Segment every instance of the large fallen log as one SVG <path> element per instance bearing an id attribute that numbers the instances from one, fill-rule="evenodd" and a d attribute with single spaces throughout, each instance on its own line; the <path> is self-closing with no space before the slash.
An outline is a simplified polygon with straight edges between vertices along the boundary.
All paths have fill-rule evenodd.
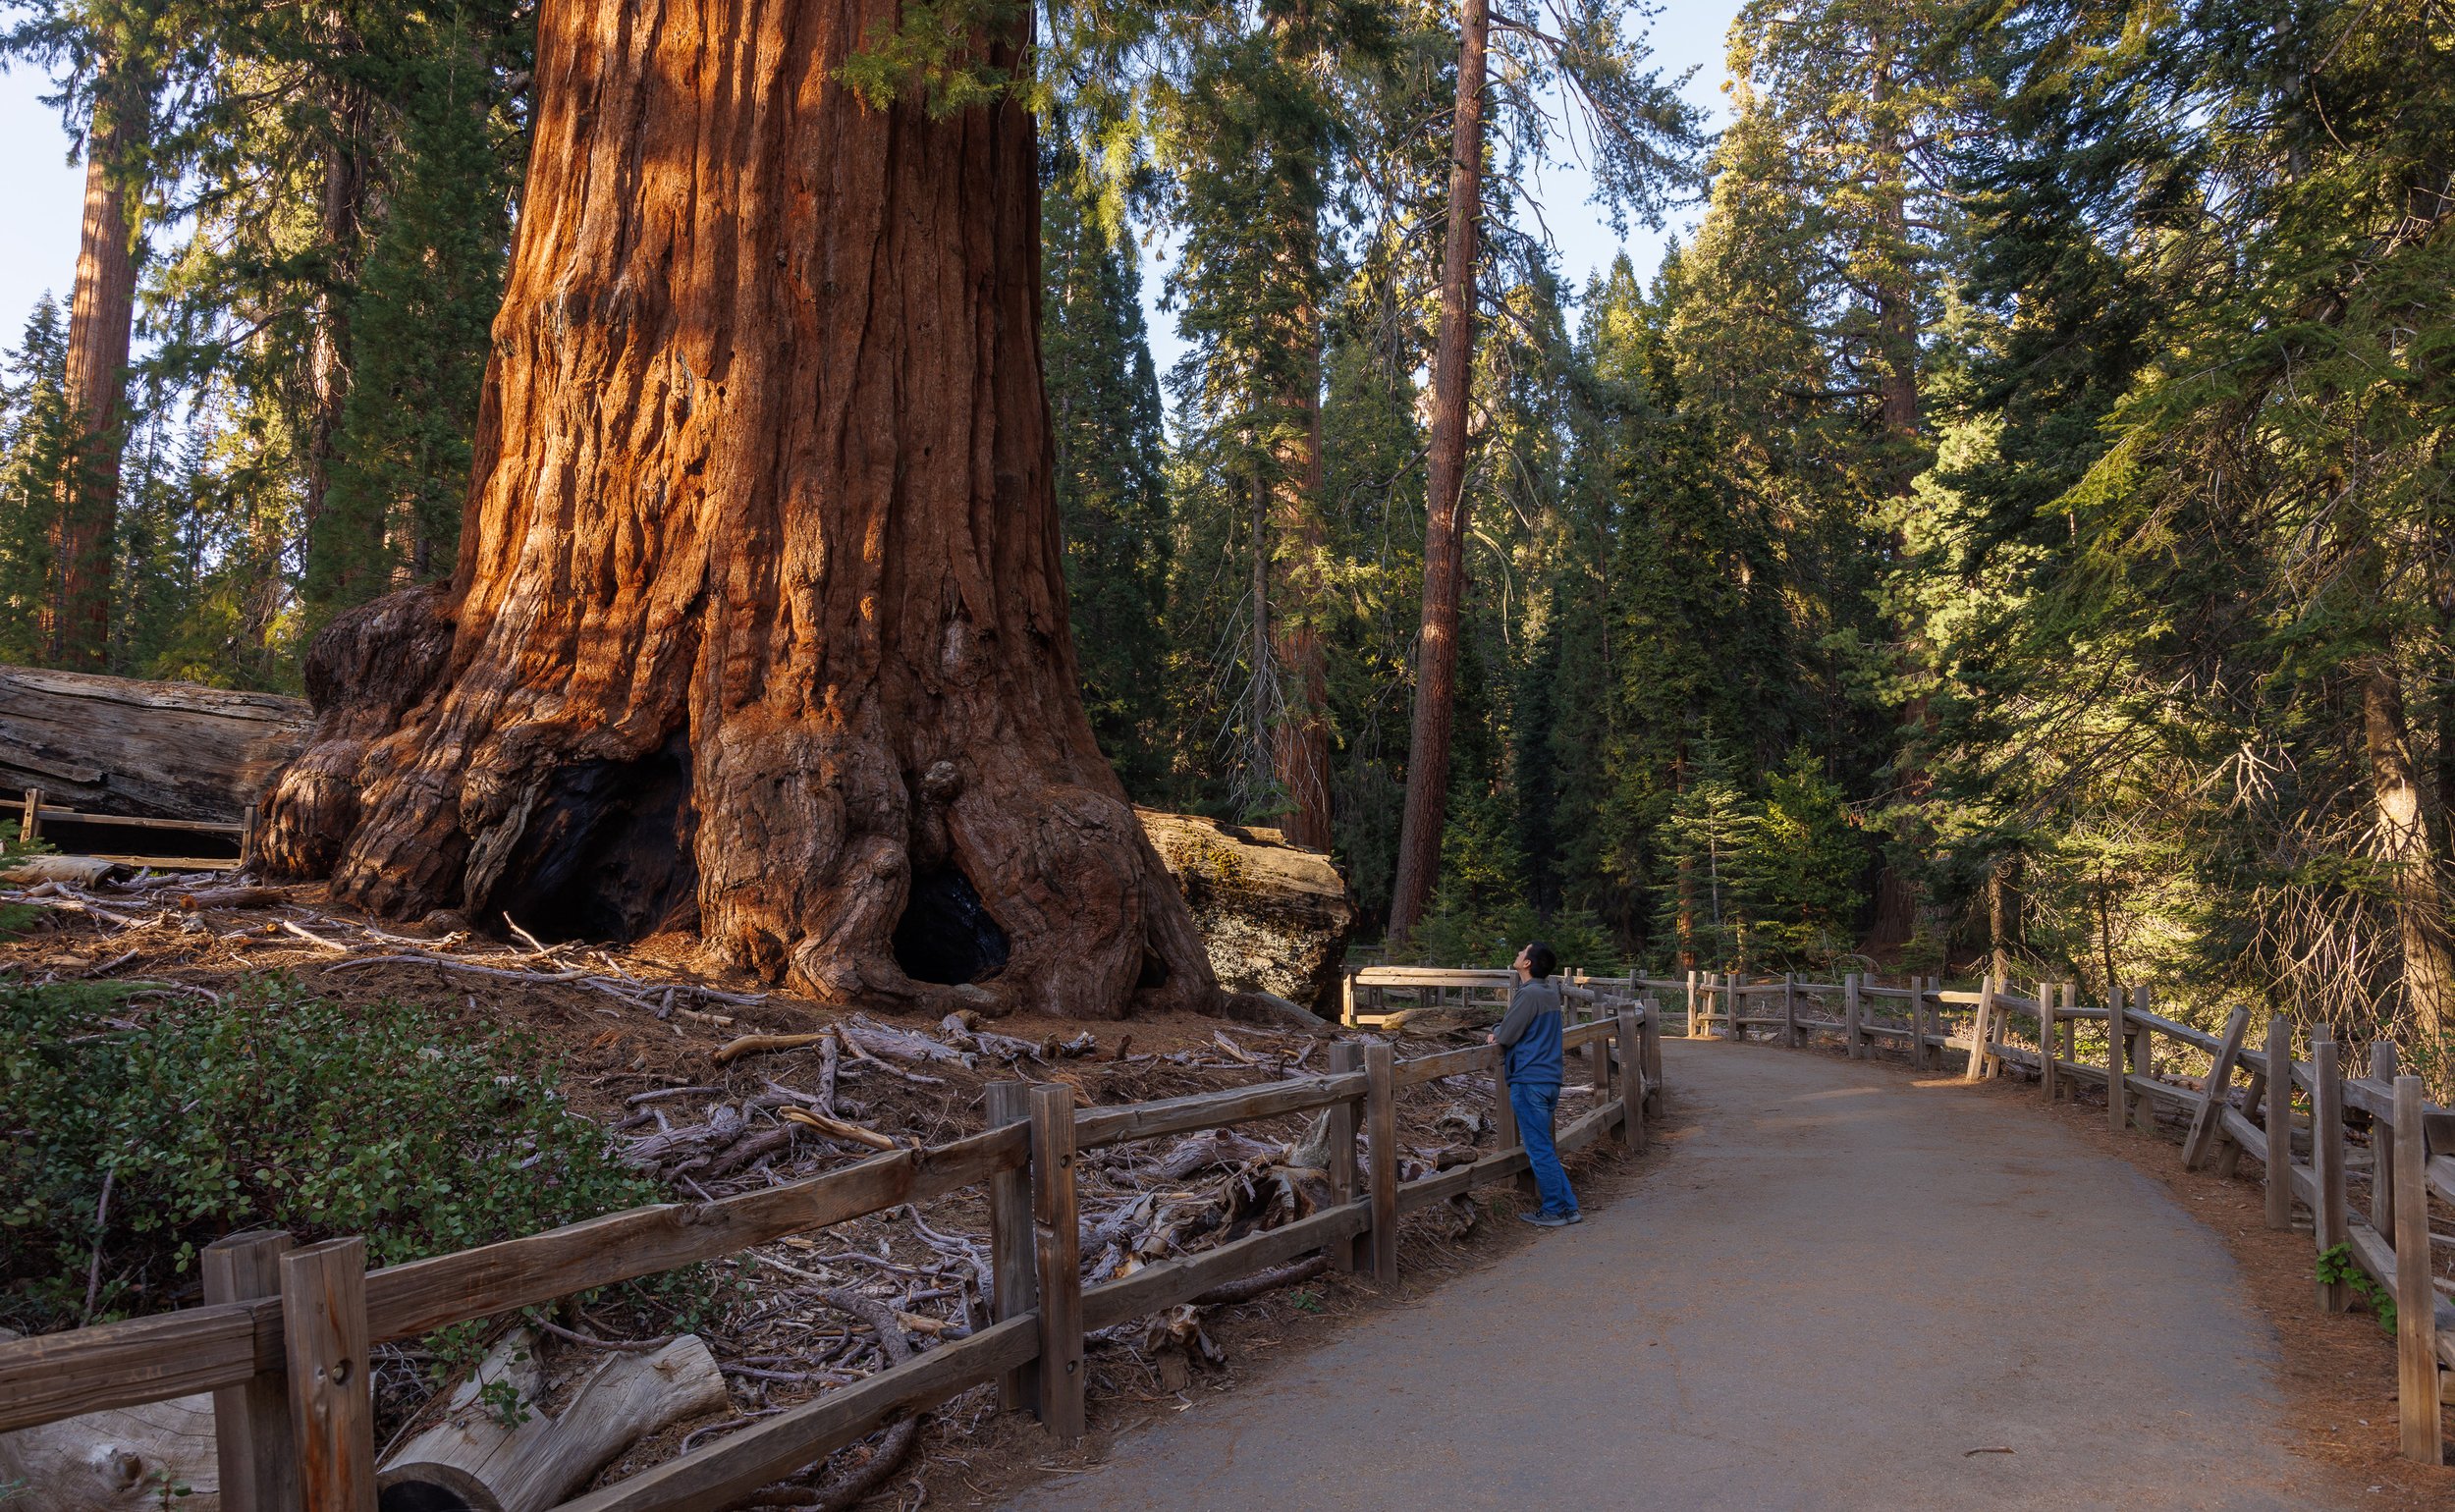
<path id="1" fill-rule="evenodd" d="M 102 1411 L 0 1435 L 0 1503 L 9 1502 L 11 1485 L 27 1498 L 27 1506 L 48 1512 L 139 1512 L 168 1505 L 204 1512 L 218 1507 L 218 1466 L 211 1394 L 200 1393 L 169 1401 Z"/>
<path id="2" fill-rule="evenodd" d="M 303 699 L 166 682 L 149 682 L 79 673 L 0 667 L 0 792 L 40 787 L 48 802 L 97 813 L 134 817 L 237 823 L 265 788 L 275 772 L 299 752 L 310 721 Z"/>
<path id="3" fill-rule="evenodd" d="M 1206 944 L 1215 974 L 1224 992 L 1268 994 L 1320 1012 L 1333 1011 L 1347 938 L 1356 916 L 1346 884 L 1328 854 L 1289 844 L 1278 831 L 1229 825 L 1199 817 L 1137 808 L 1137 814 L 1160 856 L 1183 891 Z"/>
<path id="4" fill-rule="evenodd" d="M 450 1398 L 443 1419 L 407 1443 L 387 1463 L 379 1477 L 384 1506 L 493 1512 L 543 1512 L 568 1498 L 636 1439 L 675 1422 L 730 1407 L 729 1395 L 716 1363 L 698 1337 L 685 1334 L 652 1353 L 613 1352 L 575 1388 L 560 1411 L 551 1415 L 535 1404 L 543 1394 L 534 1335 L 518 1328 L 504 1338 Z"/>

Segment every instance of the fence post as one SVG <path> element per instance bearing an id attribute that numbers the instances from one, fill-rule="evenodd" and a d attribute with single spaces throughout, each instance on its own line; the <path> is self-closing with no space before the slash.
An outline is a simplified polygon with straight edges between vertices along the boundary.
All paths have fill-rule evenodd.
<path id="1" fill-rule="evenodd" d="M 1033 1220 L 1038 1278 L 1039 1340 L 1038 1416 L 1046 1431 L 1061 1443 L 1072 1443 L 1085 1430 L 1080 1265 L 1075 1160 L 1074 1089 L 1065 1083 L 1041 1083 L 1030 1087 Z"/>
<path id="2" fill-rule="evenodd" d="M 2050 1103 L 2056 1101 L 2059 1092 L 2056 1039 L 2057 1013 L 2056 989 L 2044 981 L 2034 983 L 2038 1013 L 2041 1090 L 2045 1100 Z"/>
<path id="3" fill-rule="evenodd" d="M 2396 1260 L 2395 1289 L 2398 1319 L 2400 1446 L 2405 1457 L 2434 1466 L 2442 1463 L 2443 1454 L 2434 1316 L 2436 1301 L 2433 1285 L 2426 1167 L 2428 1159 L 2423 1083 L 2418 1076 L 2400 1075 L 2393 1080 L 2395 1141 L 2391 1175 L 2382 1175 L 2381 1182 L 2395 1191 L 2392 1238 Z"/>
<path id="4" fill-rule="evenodd" d="M 2341 1080 L 2338 1073 L 2339 1051 L 2330 1027 L 2322 1023 L 2313 1044 L 2314 1076 L 2313 1103 L 2313 1160 L 2318 1206 L 2313 1217 L 2316 1249 L 2322 1254 L 2347 1242 L 2349 1218 L 2346 1197 Z M 2342 1282 L 2320 1284 L 2318 1297 L 2322 1308 L 2332 1313 L 2350 1310 L 2350 1287 Z"/>
<path id="5" fill-rule="evenodd" d="M 2265 1042 L 2268 1069 L 2264 1116 L 2265 1185 L 2265 1221 L 2269 1229 L 2286 1230 L 2292 1226 L 2291 1146 L 2293 1068 L 2290 1025 L 2281 1012 L 2272 1013 Z"/>
<path id="6" fill-rule="evenodd" d="M 2128 1039 L 2126 1004 L 2128 992 L 2119 984 L 2110 984 L 2107 996 L 2108 1013 L 2107 1021 L 2108 1115 L 2110 1132 L 2121 1133 L 2127 1127 L 2129 1095 L 2125 1079 Z"/>
<path id="7" fill-rule="evenodd" d="M 1698 987 L 1699 971 L 1691 966 L 1686 972 L 1686 1036 L 1691 1039 L 1701 1037 L 1700 1000 Z"/>
<path id="8" fill-rule="evenodd" d="M 994 1319 L 1003 1322 L 1030 1313 L 1036 1302 L 1035 1242 L 1031 1212 L 1031 1177 L 1027 1161 L 1024 1166 L 992 1174 L 987 1184 L 990 1215 Z M 1030 1121 L 1030 1084 L 1018 1081 L 992 1082 L 986 1089 L 986 1123 L 992 1129 Z M 1035 1406 L 1038 1400 L 1038 1363 L 1036 1359 L 1001 1376 L 999 1383 L 1000 1410 L 1010 1411 Z"/>
<path id="9" fill-rule="evenodd" d="M 2401 1125 L 2375 1119 L 2373 1128 L 2373 1163 L 2370 1224 L 2383 1238 L 2391 1241 L 2396 1230 L 2396 1195 L 2392 1174 Z M 2398 1080 L 2398 1055 L 2393 1042 L 2382 1039 L 2372 1044 L 2370 1057 L 2370 1077 L 2391 1093 Z"/>
<path id="10" fill-rule="evenodd" d="M 2062 1059 L 2076 1065 L 2078 1061 L 2078 1022 L 2076 1018 L 2066 1017 L 2062 1024 L 2063 1048 Z M 2078 986 L 2075 982 L 2066 982 L 2061 987 L 2060 1003 L 2062 1008 L 2067 1010 L 2079 1006 Z M 2076 1100 L 2077 1092 L 2076 1086 L 2074 1094 Z"/>
<path id="11" fill-rule="evenodd" d="M 225 1512 L 299 1512 L 298 1455 L 291 1426 L 287 1372 L 261 1372 L 243 1384 L 218 1388 L 213 1394 L 220 1503 Z M 228 1236 L 205 1247 L 199 1267 L 207 1304 L 245 1302 L 282 1294 L 281 1257 L 295 1248 L 291 1235 L 275 1230 L 252 1230 Z"/>
<path id="12" fill-rule="evenodd" d="M 1663 1113 L 1664 1093 L 1664 1085 L 1661 1029 L 1661 1008 L 1659 1002 L 1649 999 L 1639 1003 L 1643 1013 L 1639 1028 L 1641 1049 L 1639 1063 L 1644 1075 L 1643 1097 L 1647 1116 L 1659 1118 Z"/>
<path id="13" fill-rule="evenodd" d="M 2185 1169 L 2198 1169 L 2224 1132 L 2223 1115 L 2230 1104 L 2231 1081 L 2247 1027 L 2248 1007 L 2238 1005 L 2230 1014 L 2206 1086 L 2202 1104 L 2186 1137 L 2184 1156 Z"/>
<path id="14" fill-rule="evenodd" d="M 1844 977 L 1844 1000 L 1845 1042 L 1848 1058 L 1855 1060 L 1865 1058 L 1865 1047 L 1862 1029 L 1861 973 L 1851 972 Z"/>
<path id="15" fill-rule="evenodd" d="M 1397 1279 L 1397 1139 L 1394 1107 L 1394 1050 L 1390 1041 L 1375 1039 L 1363 1046 L 1367 1077 L 1366 1119 L 1370 1171 L 1372 1275 L 1386 1285 Z"/>
<path id="16" fill-rule="evenodd" d="M 1340 1021 L 1343 1026 L 1352 1027 L 1356 1024 L 1355 982 L 1356 968 L 1348 966 L 1341 968 L 1341 1006 Z"/>
<path id="17" fill-rule="evenodd" d="M 302 1512 L 376 1512 L 377 1502 L 370 1381 L 369 1331 L 365 1305 L 365 1244 L 354 1235 L 284 1253 L 279 1259 L 290 1412 Z"/>
<path id="18" fill-rule="evenodd" d="M 2133 1028 L 2132 1063 L 2140 1074 L 2153 1077 L 2155 1073 L 2154 1029 L 2144 1022 L 2137 1022 Z M 2155 1135 L 2155 1104 L 2150 1097 L 2140 1096 L 2134 1103 L 2132 1110 L 2135 1121 L 2143 1133 Z M 2151 989 L 2146 983 L 2133 988 L 2133 1008 L 2138 1013 L 2147 1013 L 2152 1007 Z"/>
<path id="19" fill-rule="evenodd" d="M 1797 1012 L 1796 974 L 1785 972 L 1782 981 L 1785 1047 L 1794 1049 L 1801 1048 L 1802 1041 Z"/>
<path id="20" fill-rule="evenodd" d="M 1645 1062 L 1645 1049 L 1640 1023 L 1640 1010 L 1622 1003 L 1617 1012 L 1616 1042 L 1621 1064 L 1620 1096 L 1622 1119 L 1621 1132 L 1623 1147 L 1631 1154 L 1641 1153 L 1647 1148 L 1646 1104 L 1652 1079 Z"/>
<path id="21" fill-rule="evenodd" d="M 30 844 L 40 838 L 40 810 L 43 799 L 43 790 L 37 787 L 25 788 L 20 838 L 22 843 Z"/>
<path id="22" fill-rule="evenodd" d="M 1326 1108 L 1325 1141 L 1328 1147 L 1330 1202 L 1333 1207 L 1355 1201 L 1358 1190 L 1356 1151 L 1356 1103 L 1342 1100 Z M 1364 1235 L 1333 1245 L 1328 1252 L 1331 1269 L 1349 1271 L 1362 1270 L 1370 1261 L 1368 1242 Z M 1335 1042 L 1330 1048 L 1329 1066 L 1334 1075 L 1364 1069 L 1364 1049 L 1360 1043 L 1351 1040 Z"/>
<path id="23" fill-rule="evenodd" d="M 1977 1005 L 1973 1014 L 1969 1056 L 1964 1072 L 1964 1080 L 1973 1082 L 1990 1075 L 1991 1056 L 1989 1049 L 1996 989 L 1995 977 L 1991 972 L 1983 978 Z"/>

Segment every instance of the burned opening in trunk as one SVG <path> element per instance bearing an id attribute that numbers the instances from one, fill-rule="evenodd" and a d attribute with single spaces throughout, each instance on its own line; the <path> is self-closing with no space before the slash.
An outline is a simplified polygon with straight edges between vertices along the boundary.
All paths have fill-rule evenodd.
<path id="1" fill-rule="evenodd" d="M 970 880 L 958 868 L 948 866 L 916 874 L 912 882 L 905 909 L 893 936 L 893 949 L 899 965 L 912 981 L 941 985 L 970 984 L 995 976 L 1009 959 L 1009 943 L 1004 930 L 990 912 Z"/>
<path id="2" fill-rule="evenodd" d="M 686 927 L 695 904 L 697 872 L 691 844 L 695 828 L 687 743 L 679 735 L 658 752 L 633 762 L 590 761 L 566 766 L 555 774 L 505 867 L 481 923 L 494 927 L 505 913 L 542 940 L 630 942 L 668 927 Z"/>

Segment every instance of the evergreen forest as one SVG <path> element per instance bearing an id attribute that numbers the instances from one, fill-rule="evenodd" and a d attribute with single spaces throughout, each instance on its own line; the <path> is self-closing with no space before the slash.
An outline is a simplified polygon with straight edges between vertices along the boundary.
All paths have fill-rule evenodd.
<path id="1" fill-rule="evenodd" d="M 1392 958 L 1499 964 L 1536 933 L 1576 963 L 1776 970 L 1970 967 L 2105 987 L 2150 978 L 2378 1029 L 2441 1079 L 2455 982 L 2448 917 L 2455 726 L 2455 12 L 2443 1 L 1750 0 L 1728 32 L 1729 122 L 1714 132 L 1646 50 L 1647 13 L 1601 0 L 1457 8 L 1409 0 L 1047 8 L 1020 77 L 993 80 L 927 43 L 962 7 L 906 4 L 907 29 L 846 69 L 921 79 L 950 111 L 986 86 L 1022 88 L 1039 120 L 1041 342 L 1081 693 L 1100 743 L 1136 803 L 1282 830 L 1334 853 Z M 359 603 L 453 574 L 530 142 L 536 12 L 522 0 L 260 8 L 205 0 L 16 0 L 4 40 L 18 66 L 44 69 L 88 180 L 86 264 L 126 261 L 115 348 L 107 268 L 21 315 L 0 373 L 0 662 L 298 692 L 316 632 Z M 1689 226 L 1659 263 L 1568 282 L 1531 176 L 1581 161 L 1609 223 Z M 1452 697 L 1428 748 L 1417 686 L 1448 541 L 1459 556 Z M 1436 748 L 1446 774 L 1427 903 L 1400 906 L 1409 779 Z M 1467 354 L 1453 407 L 1436 394 L 1445 333 Z M 1176 320 L 1183 355 L 1155 361 L 1147 306 Z"/>

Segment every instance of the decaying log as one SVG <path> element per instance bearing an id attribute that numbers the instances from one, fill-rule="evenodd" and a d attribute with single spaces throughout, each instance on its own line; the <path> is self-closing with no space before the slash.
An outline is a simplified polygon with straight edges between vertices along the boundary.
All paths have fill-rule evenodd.
<path id="1" fill-rule="evenodd" d="M 606 1357 L 553 1416 L 536 1406 L 543 1384 L 535 1335 L 518 1328 L 495 1346 L 478 1368 L 449 1398 L 444 1419 L 407 1443 L 385 1466 L 379 1479 L 390 1502 L 401 1486 L 430 1486 L 455 1494 L 474 1512 L 541 1512 L 564 1501 L 635 1440 L 677 1421 L 730 1407 L 730 1397 L 715 1360 L 696 1335 L 680 1337 L 653 1353 L 615 1352 Z"/>
<path id="2" fill-rule="evenodd" d="M 182 1512 L 213 1512 L 219 1506 L 217 1458 L 211 1395 L 202 1393 L 164 1402 L 99 1412 L 0 1435 L 0 1488 L 22 1482 L 27 1506 L 49 1512 L 137 1512 L 162 1506 L 167 1487 Z"/>
<path id="3" fill-rule="evenodd" d="M 1328 855 L 1289 844 L 1278 831 L 1228 825 L 1200 817 L 1137 808 L 1136 813 L 1165 865 L 1185 895 L 1223 992 L 1268 994 L 1319 1012 L 1334 1003 L 1346 942 L 1357 915 L 1345 884 Z"/>
<path id="4" fill-rule="evenodd" d="M 121 816 L 237 823 L 302 744 L 310 719 L 305 701 L 289 697 L 46 670 L 0 667 L 0 790 L 39 787 L 52 804 Z"/>

